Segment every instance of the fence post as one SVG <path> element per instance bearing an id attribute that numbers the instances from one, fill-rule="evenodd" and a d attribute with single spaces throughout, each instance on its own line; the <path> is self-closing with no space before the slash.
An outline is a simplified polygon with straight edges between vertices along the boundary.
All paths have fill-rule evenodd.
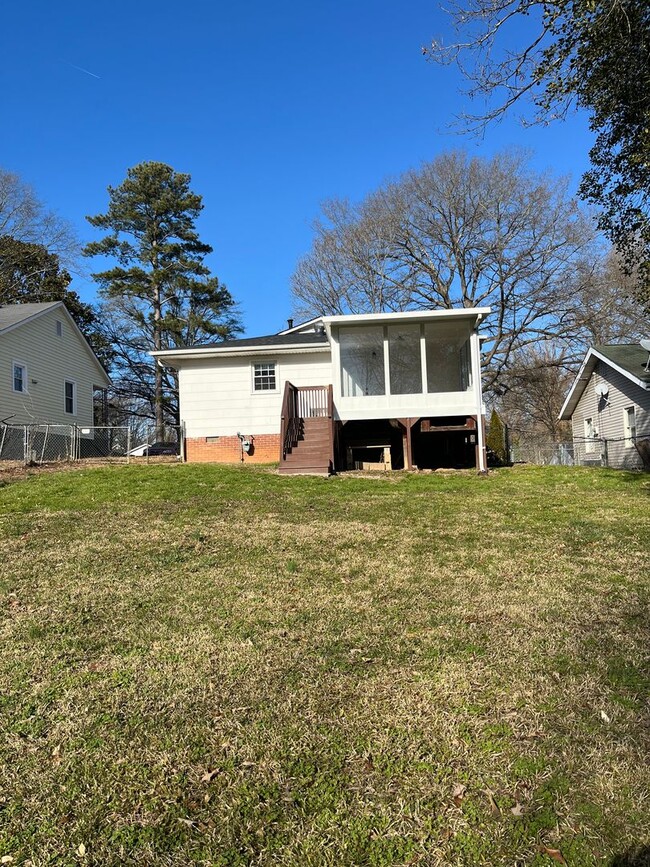
<path id="1" fill-rule="evenodd" d="M 127 426 L 127 465 L 130 464 L 131 439 L 131 428 Z"/>
<path id="2" fill-rule="evenodd" d="M 608 442 L 606 438 L 603 438 L 602 443 L 603 443 L 602 454 L 602 458 L 604 465 L 606 468 L 609 466 L 608 459 Z"/>
<path id="3" fill-rule="evenodd" d="M 181 458 L 181 462 L 186 462 L 185 447 L 185 423 L 186 422 L 182 421 L 179 427 L 179 453 Z"/>
<path id="4" fill-rule="evenodd" d="M 23 458 L 24 464 L 27 465 L 29 458 L 29 429 L 27 425 L 24 425 L 23 446 L 24 453 Z"/>
<path id="5" fill-rule="evenodd" d="M 41 455 L 40 464 L 44 463 L 44 459 L 49 430 L 49 424 L 46 424 Z"/>

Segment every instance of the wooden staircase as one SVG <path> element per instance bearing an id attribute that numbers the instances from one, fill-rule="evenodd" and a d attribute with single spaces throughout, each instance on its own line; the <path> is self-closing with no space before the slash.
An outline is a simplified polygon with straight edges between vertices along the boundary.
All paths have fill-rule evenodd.
<path id="1" fill-rule="evenodd" d="M 279 472 L 285 474 L 317 474 L 328 475 L 334 471 L 334 431 L 332 386 L 297 387 L 287 381 L 283 398 L 281 424 L 281 448 Z"/>

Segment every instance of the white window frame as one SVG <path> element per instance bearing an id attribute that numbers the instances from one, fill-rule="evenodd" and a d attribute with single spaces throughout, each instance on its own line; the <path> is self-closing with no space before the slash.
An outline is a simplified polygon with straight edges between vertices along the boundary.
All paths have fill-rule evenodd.
<path id="1" fill-rule="evenodd" d="M 29 394 L 28 383 L 28 375 L 27 366 L 23 361 L 12 360 L 11 375 L 12 391 L 17 394 Z M 23 372 L 22 383 L 24 387 L 20 390 L 15 388 L 15 370 L 17 367 L 21 368 Z"/>
<path id="2" fill-rule="evenodd" d="M 585 453 L 594 453 L 595 451 L 596 430 L 594 425 L 594 421 L 593 417 L 585 417 L 584 422 Z"/>
<path id="3" fill-rule="evenodd" d="M 64 413 L 68 415 L 77 416 L 77 386 L 76 381 L 65 379 L 64 382 Z M 73 409 L 70 413 L 67 408 L 67 397 L 66 386 L 68 385 L 72 385 L 72 399 Z"/>
<path id="4" fill-rule="evenodd" d="M 271 394 L 275 394 L 279 392 L 279 386 L 280 382 L 279 373 L 279 366 L 276 360 L 272 359 L 267 359 L 263 360 L 256 360 L 251 363 L 251 393 L 255 395 Z M 275 378 L 275 387 L 272 389 L 255 389 L 256 381 L 256 367 L 260 366 L 273 366 Z"/>
<path id="5" fill-rule="evenodd" d="M 623 425 L 624 429 L 625 445 L 627 448 L 634 447 L 636 436 L 636 406 L 634 405 L 623 408 Z M 630 425 L 630 419 L 634 422 Z"/>

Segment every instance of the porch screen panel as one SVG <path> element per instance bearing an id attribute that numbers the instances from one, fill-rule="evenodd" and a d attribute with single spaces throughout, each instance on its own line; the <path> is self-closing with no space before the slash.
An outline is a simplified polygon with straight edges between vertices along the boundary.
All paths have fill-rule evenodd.
<path id="1" fill-rule="evenodd" d="M 388 328 L 390 388 L 391 394 L 419 394 L 423 393 L 420 341 L 420 325 L 393 325 Z"/>
<path id="2" fill-rule="evenodd" d="M 385 395 L 383 340 L 383 327 L 358 327 L 356 328 L 340 328 L 339 335 L 342 382 L 342 393 L 344 397 Z"/>
<path id="3" fill-rule="evenodd" d="M 466 329 L 461 331 L 454 328 L 443 328 L 436 324 L 430 323 L 425 326 L 426 355 L 427 359 L 427 389 L 429 393 L 460 392 L 467 391 L 471 386 L 470 345 Z"/>

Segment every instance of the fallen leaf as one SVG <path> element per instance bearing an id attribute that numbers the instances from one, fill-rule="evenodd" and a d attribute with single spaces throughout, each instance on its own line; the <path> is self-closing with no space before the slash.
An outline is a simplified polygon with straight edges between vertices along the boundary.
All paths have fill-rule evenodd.
<path id="1" fill-rule="evenodd" d="M 244 761 L 240 764 L 242 768 L 250 768 L 255 766 L 255 762 L 249 761 Z"/>
<path id="2" fill-rule="evenodd" d="M 611 719 L 608 715 L 604 710 L 601 710 L 600 713 L 601 719 L 607 724 L 611 723 Z"/>
<path id="3" fill-rule="evenodd" d="M 203 774 L 200 781 L 208 783 L 211 782 L 214 777 L 219 773 L 219 769 L 214 769 Z"/>
<path id="4" fill-rule="evenodd" d="M 515 806 L 511 809 L 511 813 L 515 816 L 519 817 L 523 815 L 524 811 L 523 805 L 521 803 L 517 802 Z"/>
<path id="5" fill-rule="evenodd" d="M 542 853 L 547 855 L 557 862 L 566 865 L 566 862 L 560 851 L 561 850 L 550 848 L 545 846 L 541 846 L 540 850 Z"/>
<path id="6" fill-rule="evenodd" d="M 460 807 L 466 792 L 466 786 L 460 783 L 456 783 L 453 789 L 452 796 L 454 803 L 457 807 Z"/>
<path id="7" fill-rule="evenodd" d="M 492 815 L 500 815 L 500 810 L 494 798 L 494 793 L 488 789 L 482 790 L 488 798 Z"/>
<path id="8" fill-rule="evenodd" d="M 84 844 L 80 843 L 77 849 L 77 854 L 82 857 L 85 856 L 86 852 L 86 848 Z"/>
<path id="9" fill-rule="evenodd" d="M 13 864 L 14 860 L 14 858 L 13 857 L 9 855 L 5 855 L 0 858 L 0 864 L 5 865 Z"/>

